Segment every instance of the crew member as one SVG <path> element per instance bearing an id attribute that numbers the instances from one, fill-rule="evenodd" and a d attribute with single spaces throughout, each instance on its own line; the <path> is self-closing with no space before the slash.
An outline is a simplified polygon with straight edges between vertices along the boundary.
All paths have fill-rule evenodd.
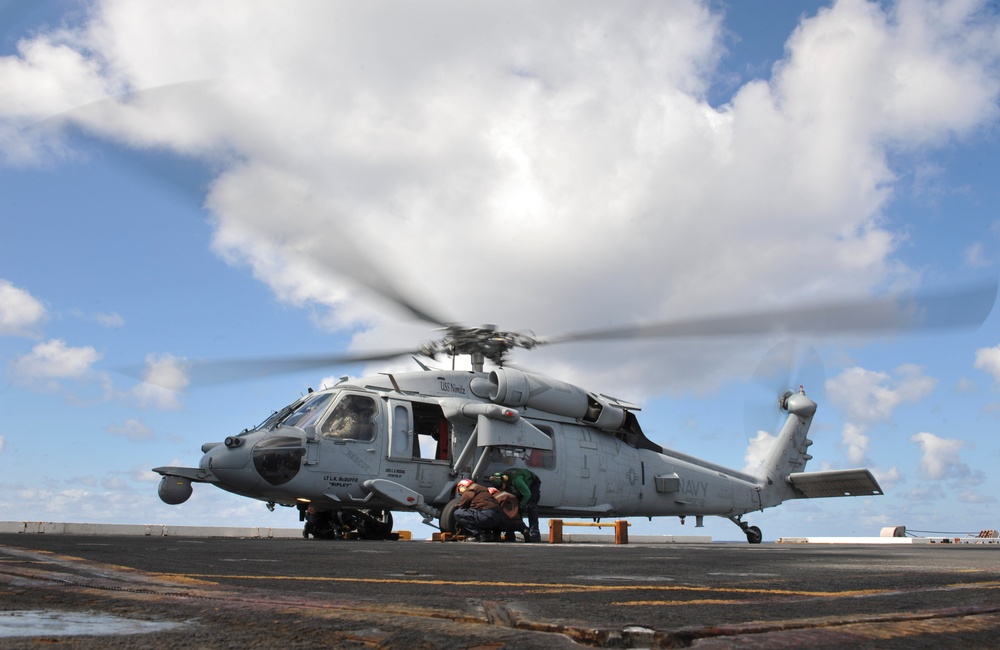
<path id="1" fill-rule="evenodd" d="M 318 539 L 341 539 L 345 537 L 341 512 L 321 509 L 310 505 L 304 512 L 305 525 L 302 533 L 303 537 L 308 539 L 310 535 Z"/>
<path id="2" fill-rule="evenodd" d="M 512 467 L 502 472 L 497 472 L 490 476 L 490 484 L 498 489 L 511 492 L 519 497 L 520 513 L 527 515 L 529 532 L 524 541 L 537 542 L 541 541 L 538 518 L 538 504 L 540 497 L 540 479 L 532 472 L 525 468 Z"/>
<path id="3" fill-rule="evenodd" d="M 529 539 L 530 535 L 528 527 L 524 523 L 521 517 L 518 498 L 512 494 L 494 487 L 489 487 L 491 493 L 500 505 L 501 511 L 504 515 L 504 520 L 497 532 L 502 535 L 502 542 L 512 542 L 516 540 L 515 533 L 520 532 L 525 540 Z"/>
<path id="4" fill-rule="evenodd" d="M 465 531 L 469 535 L 466 540 L 475 542 L 487 541 L 487 530 L 491 533 L 497 529 L 503 522 L 504 517 L 499 504 L 490 493 L 488 487 L 475 483 L 469 479 L 462 479 L 456 486 L 461 497 L 459 503 L 454 512 L 455 521 L 458 527 Z"/>

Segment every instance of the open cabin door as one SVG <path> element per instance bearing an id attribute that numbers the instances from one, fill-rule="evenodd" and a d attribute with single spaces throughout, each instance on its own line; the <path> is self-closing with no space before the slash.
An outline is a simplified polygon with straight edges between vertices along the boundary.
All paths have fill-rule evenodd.
<path id="1" fill-rule="evenodd" d="M 436 495 L 436 490 L 447 482 L 450 469 L 450 425 L 438 403 L 430 402 L 388 399 L 390 441 L 387 452 L 388 461 L 402 463 L 401 468 L 408 468 L 396 476 L 416 477 L 402 482 L 410 483 L 410 487 L 425 494 L 429 499 Z"/>

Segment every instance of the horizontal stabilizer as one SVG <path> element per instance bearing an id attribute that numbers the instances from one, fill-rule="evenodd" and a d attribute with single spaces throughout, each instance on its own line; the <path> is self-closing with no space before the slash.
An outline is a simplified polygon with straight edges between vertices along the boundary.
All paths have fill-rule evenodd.
<path id="1" fill-rule="evenodd" d="M 848 496 L 866 496 L 883 495 L 883 490 L 868 469 L 851 469 L 811 472 L 790 473 L 787 480 L 803 498 L 835 497 Z"/>

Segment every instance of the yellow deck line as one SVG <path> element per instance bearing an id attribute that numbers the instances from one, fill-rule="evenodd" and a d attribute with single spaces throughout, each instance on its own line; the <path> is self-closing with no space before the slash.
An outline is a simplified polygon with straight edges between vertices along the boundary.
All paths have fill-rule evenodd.
<path id="1" fill-rule="evenodd" d="M 833 591 L 774 589 L 672 585 L 589 585 L 569 583 L 541 583 L 494 581 L 472 581 L 408 578 L 357 578 L 330 576 L 229 575 L 225 574 L 174 574 L 160 573 L 156 576 L 166 578 L 181 578 L 205 580 L 233 579 L 238 580 L 284 581 L 386 584 L 401 584 L 439 586 L 468 586 L 499 587 L 536 590 L 544 592 L 550 591 L 605 592 L 638 591 L 726 593 L 781 595 L 819 597 L 851 597 L 887 593 L 895 590 L 877 589 Z"/>

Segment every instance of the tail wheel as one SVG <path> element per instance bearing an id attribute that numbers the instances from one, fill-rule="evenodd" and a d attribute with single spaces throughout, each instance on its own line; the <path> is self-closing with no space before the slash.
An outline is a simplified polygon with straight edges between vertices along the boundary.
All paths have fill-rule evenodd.
<path id="1" fill-rule="evenodd" d="M 458 505 L 461 499 L 457 498 L 447 503 L 442 509 L 439 521 L 439 527 L 442 532 L 453 533 L 457 532 L 457 528 L 454 517 L 454 512 Z"/>
<path id="2" fill-rule="evenodd" d="M 753 526 L 748 526 L 745 530 L 748 542 L 751 544 L 757 544 L 761 543 L 762 539 L 762 533 L 759 527 Z"/>
<path id="3" fill-rule="evenodd" d="M 369 510 L 360 512 L 364 519 L 356 525 L 358 533 L 361 538 L 371 540 L 380 540 L 387 539 L 392 532 L 393 522 L 391 511 L 387 510 Z"/>

